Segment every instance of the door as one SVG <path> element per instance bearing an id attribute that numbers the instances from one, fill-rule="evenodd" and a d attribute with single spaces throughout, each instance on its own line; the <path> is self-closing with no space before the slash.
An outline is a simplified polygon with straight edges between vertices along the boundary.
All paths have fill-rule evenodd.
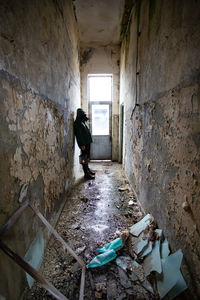
<path id="1" fill-rule="evenodd" d="M 112 108 L 112 104 L 111 100 L 112 94 L 112 75 L 101 75 L 89 75 L 88 78 L 89 100 L 90 127 L 92 135 L 93 142 L 91 145 L 91 149 L 90 158 L 93 159 L 111 160 L 112 154 L 112 150 L 111 152 L 112 146 L 111 140 L 112 130 L 111 126 Z"/>

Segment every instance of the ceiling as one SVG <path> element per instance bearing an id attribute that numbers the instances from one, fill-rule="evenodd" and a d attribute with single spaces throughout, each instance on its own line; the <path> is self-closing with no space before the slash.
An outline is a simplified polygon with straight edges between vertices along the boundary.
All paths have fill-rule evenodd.
<path id="1" fill-rule="evenodd" d="M 124 8 L 124 4 L 125 0 L 73 0 L 74 5 L 78 24 L 80 42 L 87 45 L 96 44 L 100 45 L 117 44 L 119 43 L 120 35 L 120 26 L 122 18 Z"/>

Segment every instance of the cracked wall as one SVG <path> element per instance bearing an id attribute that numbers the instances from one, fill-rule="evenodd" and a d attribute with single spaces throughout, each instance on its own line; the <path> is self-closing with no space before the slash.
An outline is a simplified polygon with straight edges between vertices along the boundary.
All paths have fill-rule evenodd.
<path id="1" fill-rule="evenodd" d="M 78 150 L 74 143 L 73 129 L 74 113 L 80 104 L 79 48 L 75 20 L 71 1 L 10 1 L 0 1 L 0 119 L 0 196 L 1 200 L 0 209 L 0 226 L 4 225 L 9 218 L 26 199 L 33 202 L 52 224 L 56 222 L 65 200 L 64 193 L 69 191 L 79 170 L 78 158 L 74 162 L 74 158 Z M 25 273 L 0 251 L 0 296 L 9 299 L 19 299 L 25 285 Z M 13 250 L 24 256 L 41 225 L 30 211 L 27 210 L 10 232 L 6 240 Z M 49 235 L 45 234 L 45 241 Z"/>
<path id="2" fill-rule="evenodd" d="M 196 1 L 182 1 L 181 8 L 178 1 L 163 2 L 143 0 L 134 2 L 130 24 L 123 39 L 121 55 L 121 79 L 120 101 L 125 103 L 125 127 L 124 132 L 125 140 L 123 161 L 125 169 L 142 205 L 147 212 L 151 212 L 169 240 L 173 250 L 181 248 L 184 254 L 184 265 L 182 270 L 190 288 L 191 297 L 197 299 L 200 294 L 199 261 L 200 238 L 199 233 L 200 228 L 199 215 L 200 204 L 199 167 L 200 154 L 199 150 L 200 106 L 200 96 L 199 81 L 200 77 L 199 52 L 200 48 L 199 29 L 199 13 L 200 3 Z"/>

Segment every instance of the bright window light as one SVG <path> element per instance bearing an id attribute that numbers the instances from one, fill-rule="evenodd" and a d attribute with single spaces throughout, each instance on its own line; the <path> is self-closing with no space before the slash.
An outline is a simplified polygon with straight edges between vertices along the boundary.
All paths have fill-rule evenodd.
<path id="1" fill-rule="evenodd" d="M 112 99 L 112 75 L 90 75 L 88 76 L 89 86 L 89 100 L 92 101 L 99 101 L 97 102 L 104 101 L 111 101 Z"/>
<path id="2" fill-rule="evenodd" d="M 102 104 L 92 104 L 92 135 L 109 135 L 109 106 L 107 103 L 106 105 Z"/>

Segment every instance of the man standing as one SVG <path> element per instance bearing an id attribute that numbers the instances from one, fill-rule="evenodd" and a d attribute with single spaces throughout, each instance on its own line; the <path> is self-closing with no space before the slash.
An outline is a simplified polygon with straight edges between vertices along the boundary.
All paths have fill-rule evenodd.
<path id="1" fill-rule="evenodd" d="M 85 176 L 83 176 L 87 179 L 94 179 L 95 177 L 95 173 L 90 170 L 88 166 L 88 162 L 90 155 L 90 144 L 92 143 L 92 139 L 90 131 L 86 124 L 88 120 L 88 119 L 85 112 L 80 108 L 78 109 L 77 110 L 77 114 L 76 119 L 74 123 L 74 131 L 78 145 L 81 150 L 81 162 Z"/>

